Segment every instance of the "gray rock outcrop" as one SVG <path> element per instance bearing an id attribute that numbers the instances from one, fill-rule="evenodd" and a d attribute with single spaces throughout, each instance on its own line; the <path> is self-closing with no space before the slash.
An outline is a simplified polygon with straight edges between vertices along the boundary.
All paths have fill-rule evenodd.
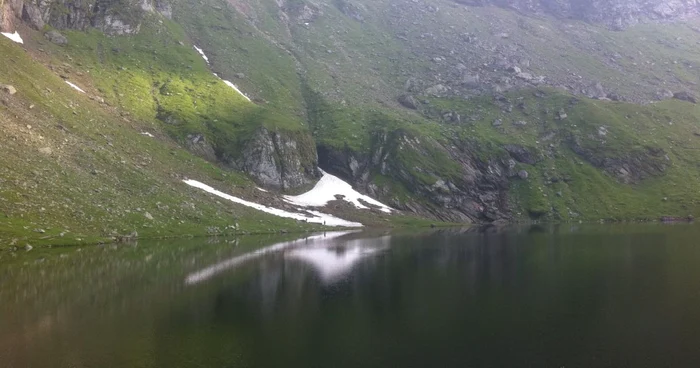
<path id="1" fill-rule="evenodd" d="M 398 102 L 403 106 L 410 109 L 414 109 L 414 110 L 418 108 L 418 103 L 416 99 L 413 96 L 409 95 L 403 95 L 398 98 Z"/>
<path id="2" fill-rule="evenodd" d="M 83 1 L 59 0 L 6 0 L 0 6 L 0 30 L 4 32 L 13 32 L 17 23 L 22 21 L 35 29 L 40 30 L 46 25 L 59 29 L 68 29 L 85 30 L 89 28 L 97 28 L 110 35 L 122 35 L 138 33 L 145 12 L 158 13 L 167 18 L 172 18 L 172 9 L 168 0 L 123 0 L 119 1 L 105 0 Z"/>
<path id="3" fill-rule="evenodd" d="M 246 141 L 240 157 L 233 162 L 236 167 L 253 177 L 256 182 L 263 187 L 280 190 L 286 190 L 306 186 L 317 180 L 320 175 L 317 168 L 318 164 L 318 159 L 312 138 L 302 133 L 294 133 L 270 131 L 265 128 L 259 128 L 250 139 Z"/>
<path id="4" fill-rule="evenodd" d="M 7 94 L 12 95 L 16 94 L 17 91 L 15 87 L 11 85 L 6 85 L 0 84 L 0 91 Z"/>
<path id="5" fill-rule="evenodd" d="M 187 136 L 186 145 L 187 149 L 197 155 L 211 162 L 217 162 L 217 157 L 215 151 L 213 147 L 209 142 L 204 135 L 200 134 L 191 134 Z"/>
<path id="6" fill-rule="evenodd" d="M 689 93 L 684 91 L 681 92 L 678 92 L 673 95 L 673 98 L 684 101 L 690 102 L 694 104 L 698 103 L 696 97 Z"/>
<path id="7" fill-rule="evenodd" d="M 58 45 L 65 45 L 68 43 L 68 39 L 63 35 L 57 31 L 56 30 L 52 30 L 46 33 L 45 32 L 45 37 L 51 42 Z"/>

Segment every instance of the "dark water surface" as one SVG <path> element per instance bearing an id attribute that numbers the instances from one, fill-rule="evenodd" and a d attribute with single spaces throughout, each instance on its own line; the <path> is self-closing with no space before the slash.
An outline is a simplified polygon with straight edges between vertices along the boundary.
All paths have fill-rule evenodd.
<path id="1" fill-rule="evenodd" d="M 129 245 L 39 250 L 18 254 L 0 253 L 0 367 L 497 367 L 700 367 L 700 227 L 687 225 L 568 226 L 534 227 L 495 232 L 446 230 L 426 233 L 331 233 L 298 241 L 267 237 L 249 237 L 237 239 L 164 241 Z"/>

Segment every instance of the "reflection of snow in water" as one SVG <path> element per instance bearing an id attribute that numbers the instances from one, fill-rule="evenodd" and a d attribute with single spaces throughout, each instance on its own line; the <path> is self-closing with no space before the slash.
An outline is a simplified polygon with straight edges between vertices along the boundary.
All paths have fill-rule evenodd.
<path id="1" fill-rule="evenodd" d="M 286 253 L 285 257 L 289 259 L 299 260 L 308 264 L 317 272 L 323 282 L 328 283 L 338 280 L 351 271 L 361 260 L 382 250 L 388 248 L 388 242 L 390 237 L 388 236 L 370 241 L 362 240 L 349 241 L 341 246 L 328 247 L 320 246 L 316 246 L 294 249 Z"/>
<path id="2" fill-rule="evenodd" d="M 359 248 L 343 249 L 313 248 L 293 250 L 285 256 L 291 259 L 297 259 L 305 262 L 311 265 L 319 274 L 322 280 L 327 281 L 331 281 L 336 279 L 350 271 L 357 262 L 366 256 L 376 252 L 373 250 L 363 250 Z"/>
<path id="3" fill-rule="evenodd" d="M 190 285 L 202 282 L 224 271 L 233 269 L 249 261 L 267 254 L 275 253 L 294 246 L 305 246 L 319 244 L 324 244 L 330 240 L 355 232 L 353 231 L 347 231 L 343 232 L 334 232 L 315 235 L 292 241 L 279 243 L 251 252 L 229 259 L 205 268 L 197 272 L 188 275 L 185 280 L 186 284 Z"/>

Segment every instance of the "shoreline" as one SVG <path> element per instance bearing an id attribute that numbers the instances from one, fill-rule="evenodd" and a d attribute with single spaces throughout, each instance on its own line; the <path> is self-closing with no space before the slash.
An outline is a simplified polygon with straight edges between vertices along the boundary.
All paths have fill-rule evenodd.
<path id="1" fill-rule="evenodd" d="M 465 224 L 436 222 L 431 224 L 420 225 L 376 226 L 366 226 L 362 228 L 340 227 L 323 227 L 304 230 L 292 230 L 280 229 L 272 231 L 259 231 L 225 232 L 214 234 L 186 234 L 166 236 L 123 236 L 102 238 L 98 237 L 86 237 L 85 241 L 73 242 L 44 244 L 41 242 L 49 239 L 31 238 L 20 240 L 26 243 L 34 242 L 39 244 L 28 247 L 15 245 L 7 246 L 0 245 L 0 253 L 9 252 L 31 251 L 33 249 L 67 248 L 85 246 L 95 246 L 109 244 L 127 244 L 139 241 L 144 241 L 178 239 L 192 239 L 247 236 L 310 234 L 322 232 L 333 232 L 353 230 L 367 231 L 380 230 L 423 229 L 470 228 L 503 228 L 511 226 L 522 226 L 567 225 L 597 225 L 650 224 L 669 225 L 684 224 L 691 225 L 695 224 L 694 216 L 682 217 L 663 216 L 654 220 L 646 220 L 630 219 L 622 220 L 602 219 L 598 221 L 561 222 L 553 221 L 508 221 L 487 223 Z"/>

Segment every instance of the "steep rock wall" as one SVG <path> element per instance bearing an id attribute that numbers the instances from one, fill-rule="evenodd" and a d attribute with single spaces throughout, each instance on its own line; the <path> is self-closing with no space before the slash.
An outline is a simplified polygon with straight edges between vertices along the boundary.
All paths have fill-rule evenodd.
<path id="1" fill-rule="evenodd" d="M 420 138 L 401 130 L 375 135 L 370 153 L 359 153 L 347 148 L 341 149 L 319 145 L 319 163 L 323 169 L 347 179 L 359 190 L 381 200 L 395 208 L 445 221 L 476 223 L 511 218 L 511 208 L 508 202 L 509 181 L 518 176 L 508 155 L 496 159 L 483 160 L 475 154 L 478 150 L 469 142 L 439 142 L 433 139 Z"/>
<path id="2" fill-rule="evenodd" d="M 304 132 L 291 132 L 271 131 L 265 128 L 259 128 L 250 139 L 245 142 L 241 154 L 237 159 L 229 160 L 232 165 L 252 176 L 257 183 L 264 187 L 277 190 L 287 190 L 310 185 L 320 177 L 320 173 L 317 168 L 318 164 L 318 159 L 313 140 L 311 136 Z"/>
<path id="3" fill-rule="evenodd" d="M 89 28 L 97 28 L 109 35 L 121 35 L 138 33 L 143 16 L 148 12 L 157 13 L 169 18 L 172 12 L 170 4 L 165 0 L 6 0 L 0 6 L 0 30 L 5 31 L 13 31 L 17 23 L 21 21 L 36 29 L 41 30 L 46 25 L 59 29 L 68 29 L 85 30 Z"/>

